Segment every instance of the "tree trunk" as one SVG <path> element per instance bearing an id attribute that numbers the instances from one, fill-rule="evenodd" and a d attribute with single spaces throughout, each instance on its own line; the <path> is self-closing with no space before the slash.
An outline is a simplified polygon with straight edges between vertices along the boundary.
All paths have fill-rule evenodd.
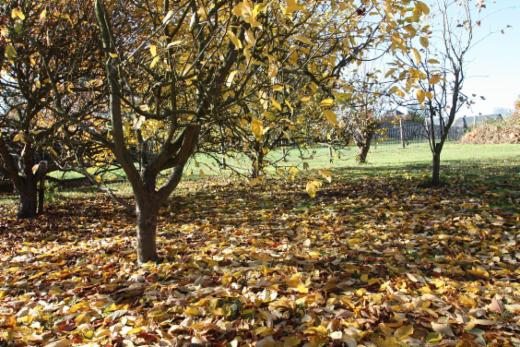
<path id="1" fill-rule="evenodd" d="M 38 195 L 38 201 L 37 214 L 39 215 L 43 213 L 44 211 L 44 207 L 45 189 L 45 177 L 41 178 L 39 182 Z"/>
<path id="2" fill-rule="evenodd" d="M 156 262 L 158 261 L 156 238 L 158 217 L 159 213 L 159 204 L 155 202 L 153 198 L 145 199 L 144 203 L 137 203 L 136 211 L 137 213 L 137 250 L 139 263 Z"/>
<path id="3" fill-rule="evenodd" d="M 261 176 L 263 172 L 264 166 L 264 156 L 263 151 L 260 147 L 259 151 L 257 151 L 257 155 L 253 163 L 252 174 L 252 178 L 257 178 Z"/>
<path id="4" fill-rule="evenodd" d="M 360 147 L 359 148 L 360 151 L 358 157 L 358 162 L 365 165 L 368 154 L 370 148 L 370 144 L 365 144 Z"/>
<path id="5" fill-rule="evenodd" d="M 441 184 L 440 177 L 440 153 L 436 149 L 433 153 L 432 172 L 432 183 L 431 181 L 432 186 L 438 186 Z"/>
<path id="6" fill-rule="evenodd" d="M 406 141 L 404 127 L 402 119 L 399 119 L 400 135 L 401 144 L 403 149 L 406 147 Z"/>
<path id="7" fill-rule="evenodd" d="M 19 209 L 17 217 L 20 219 L 35 218 L 37 215 L 38 195 L 37 184 L 31 180 L 29 180 L 21 187 L 16 187 L 20 195 Z"/>
<path id="8" fill-rule="evenodd" d="M 366 163 L 366 161 L 371 145 L 372 138 L 373 134 L 369 134 L 365 140 L 364 142 L 358 143 L 359 152 L 358 157 L 358 161 L 361 165 L 362 164 Z"/>

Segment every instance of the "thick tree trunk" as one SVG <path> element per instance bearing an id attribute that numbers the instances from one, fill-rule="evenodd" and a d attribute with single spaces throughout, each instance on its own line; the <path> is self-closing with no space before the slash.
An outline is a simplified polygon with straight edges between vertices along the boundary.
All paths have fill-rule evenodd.
<path id="1" fill-rule="evenodd" d="M 441 163 L 440 156 L 440 152 L 436 151 L 435 150 L 433 154 L 432 169 L 432 183 L 431 181 L 432 186 L 438 186 L 441 184 L 440 175 L 440 161 Z"/>
<path id="2" fill-rule="evenodd" d="M 366 163 L 366 160 L 371 146 L 372 136 L 371 134 L 363 143 L 358 143 L 359 152 L 358 157 L 358 162 L 362 164 Z"/>
<path id="3" fill-rule="evenodd" d="M 369 151 L 371 147 L 371 143 L 375 132 L 370 129 L 366 129 L 366 130 L 358 132 L 358 136 L 355 136 L 355 138 L 356 144 L 359 150 L 359 155 L 358 153 L 357 159 L 358 163 L 362 164 L 366 163 L 366 161 Z"/>
<path id="4" fill-rule="evenodd" d="M 365 144 L 360 147 L 359 146 L 358 162 L 365 165 L 368 154 L 370 148 L 370 144 Z"/>
<path id="5" fill-rule="evenodd" d="M 156 262 L 158 261 L 156 238 L 158 217 L 159 213 L 159 206 L 152 198 L 137 204 L 137 250 L 139 263 Z"/>
<path id="6" fill-rule="evenodd" d="M 263 172 L 264 166 L 264 156 L 263 151 L 261 148 L 257 153 L 256 159 L 254 160 L 252 170 L 252 178 L 257 178 L 261 176 Z"/>
<path id="7" fill-rule="evenodd" d="M 33 218 L 37 217 L 38 194 L 37 186 L 36 182 L 29 181 L 25 183 L 22 187 L 17 187 L 20 195 L 19 208 L 18 215 L 16 216 L 20 219 Z"/>

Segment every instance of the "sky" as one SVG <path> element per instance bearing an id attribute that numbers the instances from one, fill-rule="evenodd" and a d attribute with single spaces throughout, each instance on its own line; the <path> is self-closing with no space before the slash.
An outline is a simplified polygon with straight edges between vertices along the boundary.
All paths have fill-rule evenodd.
<path id="1" fill-rule="evenodd" d="M 466 109 L 460 112 L 469 115 L 482 113 L 487 114 L 493 113 L 499 108 L 513 109 L 515 101 L 520 95 L 520 0 L 497 0 L 493 1 L 487 0 L 487 7 L 479 15 L 482 25 L 475 30 L 475 39 L 477 43 L 471 51 L 469 55 L 467 71 L 467 79 L 463 89 L 466 95 L 476 94 L 484 96 L 486 100 L 478 99 L 470 110 Z M 505 30 L 505 34 L 499 32 L 508 25 L 512 27 Z"/>

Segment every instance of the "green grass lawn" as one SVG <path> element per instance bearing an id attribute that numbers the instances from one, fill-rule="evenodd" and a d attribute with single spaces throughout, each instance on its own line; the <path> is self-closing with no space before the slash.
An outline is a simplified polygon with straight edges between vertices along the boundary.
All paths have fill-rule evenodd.
<path id="1" fill-rule="evenodd" d="M 280 166 L 294 166 L 303 167 L 303 162 L 307 163 L 310 169 L 330 169 L 346 167 L 368 168 L 387 167 L 423 166 L 431 163 L 431 152 L 427 143 L 409 145 L 404 149 L 398 144 L 385 145 L 385 144 L 373 146 L 365 164 L 361 165 L 356 162 L 357 148 L 352 146 L 347 147 L 334 151 L 332 164 L 330 160 L 329 148 L 325 147 L 316 147 L 304 151 L 301 159 L 299 150 L 291 150 L 286 162 L 282 161 L 276 163 Z M 485 162 L 491 161 L 508 163 L 513 161 L 520 161 L 520 145 L 472 145 L 453 143 L 447 143 L 444 148 L 441 158 L 444 165 L 452 165 Z M 215 161 L 207 156 L 199 155 L 189 165 L 187 169 L 188 178 L 198 178 L 201 169 L 205 175 L 220 175 L 222 172 Z M 247 172 L 251 166 L 249 159 L 242 155 L 226 160 L 230 165 L 239 168 L 241 172 Z M 281 150 L 269 154 L 267 158 L 271 161 L 277 161 L 281 155 Z"/>
<path id="2" fill-rule="evenodd" d="M 286 162 L 281 160 L 276 164 L 282 167 L 296 166 L 303 171 L 304 163 L 308 163 L 309 173 L 312 177 L 313 170 L 322 169 L 333 169 L 337 175 L 352 177 L 395 175 L 416 176 L 428 179 L 431 159 L 431 153 L 427 143 L 409 145 L 404 149 L 398 144 L 387 145 L 387 144 L 374 145 L 371 150 L 366 164 L 361 165 L 356 162 L 357 148 L 352 146 L 334 151 L 332 164 L 330 160 L 329 148 L 325 147 L 316 147 L 302 151 L 291 150 Z M 446 179 L 454 175 L 477 179 L 481 173 L 482 168 L 503 168 L 494 174 L 495 179 L 507 179 L 520 177 L 519 169 L 520 165 L 520 145 L 476 145 L 449 143 L 444 148 L 442 156 L 443 174 Z M 220 169 L 218 163 L 207 155 L 197 155 L 189 164 L 185 172 L 185 181 L 196 181 L 207 176 L 218 177 L 226 177 L 233 176 L 233 171 Z M 236 168 L 240 172 L 247 174 L 251 167 L 249 159 L 243 155 L 227 158 L 227 163 Z M 52 177 L 69 179 L 81 177 L 78 173 L 68 173 L 64 175 L 59 172 L 53 172 Z M 130 194 L 130 186 L 126 183 L 111 185 L 125 194 Z M 281 155 L 281 151 L 276 151 L 268 154 L 268 160 L 277 161 Z M 0 204 L 9 202 L 13 202 L 13 196 L 0 195 Z M 75 189 L 70 192 L 61 192 L 61 194 L 74 194 L 93 191 L 89 189 Z M 109 174 L 111 178 L 116 176 L 124 177 L 121 171 Z M 270 167 L 267 172 L 272 175 L 276 171 Z M 48 196 L 51 200 L 55 192 L 51 190 Z"/>
<path id="3" fill-rule="evenodd" d="M 371 150 L 366 164 L 361 165 L 356 162 L 357 148 L 352 146 L 334 150 L 332 163 L 328 147 L 314 147 L 300 151 L 296 149 L 289 150 L 287 161 L 281 161 L 281 150 L 274 151 L 268 154 L 267 160 L 279 167 L 288 167 L 295 166 L 302 169 L 306 163 L 309 169 L 332 169 L 346 167 L 365 169 L 381 167 L 425 166 L 431 164 L 431 152 L 427 143 L 412 144 L 403 149 L 400 144 L 388 144 L 374 145 Z M 473 145 L 453 143 L 447 143 L 445 147 L 441 158 L 444 165 L 454 165 L 466 163 L 477 163 L 490 161 L 507 163 L 520 160 L 520 145 L 501 144 L 497 145 Z M 218 163 L 208 155 L 200 154 L 190 161 L 185 171 L 185 180 L 197 180 L 204 176 L 227 176 L 237 172 L 247 175 L 251 168 L 251 161 L 245 155 L 239 154 L 226 158 L 226 163 L 231 166 L 234 170 L 220 168 Z M 73 179 L 82 177 L 80 173 L 70 172 L 64 173 L 56 171 L 50 174 L 53 178 L 64 179 Z M 121 169 L 106 175 L 106 179 L 111 180 L 125 177 Z M 273 167 L 268 167 L 267 171 L 272 174 L 276 171 Z M 96 173 L 91 169 L 92 174 Z"/>

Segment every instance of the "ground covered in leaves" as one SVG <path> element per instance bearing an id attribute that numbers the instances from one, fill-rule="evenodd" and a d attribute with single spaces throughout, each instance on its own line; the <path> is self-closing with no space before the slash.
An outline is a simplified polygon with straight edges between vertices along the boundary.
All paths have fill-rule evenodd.
<path id="1" fill-rule="evenodd" d="M 206 181 L 174 198 L 161 217 L 159 242 L 163 263 L 140 266 L 135 263 L 133 218 L 100 196 L 87 195 L 80 199 L 53 203 L 47 215 L 33 221 L 19 222 L 14 219 L 14 207 L 0 206 L 0 345 L 103 346 L 159 345 L 258 346 L 520 346 L 520 236 L 519 227 L 520 177 L 516 167 L 500 180 L 491 168 L 473 179 L 454 178 L 449 185 L 439 189 L 422 188 L 418 177 L 407 173 L 353 177 L 341 170 L 312 200 L 305 192 L 305 180 L 293 182 L 274 182 L 253 188 L 240 183 L 222 185 Z"/>

